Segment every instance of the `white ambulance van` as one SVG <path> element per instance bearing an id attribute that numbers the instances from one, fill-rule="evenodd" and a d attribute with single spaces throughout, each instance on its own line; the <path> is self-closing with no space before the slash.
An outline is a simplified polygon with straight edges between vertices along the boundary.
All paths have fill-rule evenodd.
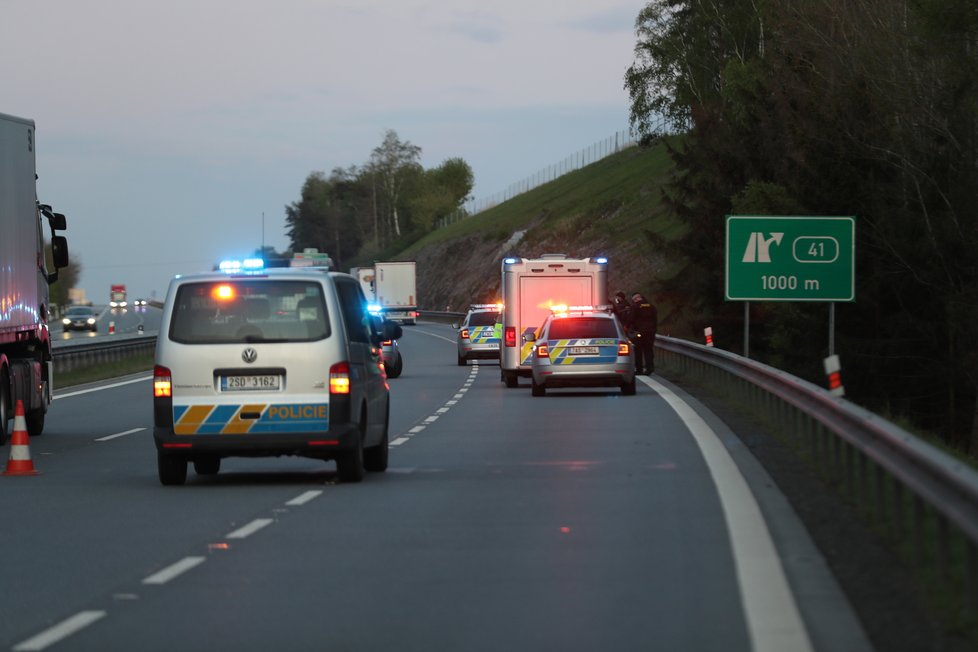
<path id="1" fill-rule="evenodd" d="M 500 358 L 501 380 L 509 387 L 518 387 L 518 377 L 531 377 L 533 341 L 527 335 L 539 336 L 539 329 L 551 313 L 552 305 L 602 305 L 608 303 L 608 259 L 603 257 L 583 258 L 571 258 L 563 254 L 545 254 L 539 258 L 531 259 L 510 257 L 503 260 L 501 281 L 503 310 Z"/>

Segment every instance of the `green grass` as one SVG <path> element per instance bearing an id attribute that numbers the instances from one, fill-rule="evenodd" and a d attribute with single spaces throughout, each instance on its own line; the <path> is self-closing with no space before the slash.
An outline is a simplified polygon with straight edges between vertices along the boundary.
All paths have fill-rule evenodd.
<path id="1" fill-rule="evenodd" d="M 478 234 L 485 238 L 503 240 L 514 232 L 525 229 L 536 219 L 541 219 L 546 231 L 579 234 L 597 229 L 615 244 L 624 244 L 633 239 L 637 229 L 650 229 L 666 236 L 682 233 L 682 224 L 665 216 L 660 209 L 661 194 L 659 190 L 674 168 L 663 144 L 649 149 L 631 147 L 531 190 L 473 216 L 434 231 L 418 241 L 400 254 L 398 258 L 409 259 L 428 246 Z"/>
<path id="2" fill-rule="evenodd" d="M 54 381 L 55 391 L 67 387 L 114 378 L 135 373 L 152 370 L 154 362 L 153 353 L 145 353 L 128 359 L 81 368 L 66 372 L 56 373 Z"/>

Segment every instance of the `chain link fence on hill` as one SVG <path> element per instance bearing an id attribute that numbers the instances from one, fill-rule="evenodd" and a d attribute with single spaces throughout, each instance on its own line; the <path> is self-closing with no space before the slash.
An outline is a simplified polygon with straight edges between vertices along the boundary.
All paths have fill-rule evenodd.
<path id="1" fill-rule="evenodd" d="M 582 168 L 637 144 L 638 140 L 628 128 L 592 144 L 510 185 L 505 189 L 486 197 L 471 200 L 465 204 L 463 208 L 437 221 L 436 228 L 443 227 L 479 213 L 558 178 L 566 174 Z M 665 120 L 660 119 L 655 128 L 658 133 L 672 133 Z"/>

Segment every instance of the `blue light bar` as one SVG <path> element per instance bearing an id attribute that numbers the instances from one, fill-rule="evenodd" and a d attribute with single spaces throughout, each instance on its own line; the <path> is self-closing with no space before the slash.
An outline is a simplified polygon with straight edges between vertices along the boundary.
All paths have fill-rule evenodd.
<path id="1" fill-rule="evenodd" d="M 608 262 L 608 258 L 606 257 L 597 257 L 595 260 L 596 263 L 601 264 L 607 264 Z"/>
<path id="2" fill-rule="evenodd" d="M 514 264 L 518 262 L 517 258 L 508 257 L 503 260 L 504 265 L 505 264 Z"/>

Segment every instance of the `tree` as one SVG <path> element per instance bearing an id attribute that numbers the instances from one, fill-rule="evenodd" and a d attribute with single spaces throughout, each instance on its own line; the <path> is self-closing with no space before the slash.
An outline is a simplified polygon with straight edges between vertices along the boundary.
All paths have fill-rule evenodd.
<path id="1" fill-rule="evenodd" d="M 419 162 L 422 149 L 406 141 L 400 141 L 395 130 L 386 130 L 382 144 L 373 150 L 370 161 L 371 169 L 376 179 L 381 200 L 395 238 L 400 237 L 402 232 L 399 214 L 399 203 L 402 199 L 402 193 L 405 183 L 422 169 Z"/>
<path id="2" fill-rule="evenodd" d="M 359 171 L 354 167 L 346 169 L 335 168 L 328 178 L 323 172 L 314 172 L 308 176 L 303 186 L 300 201 L 286 206 L 286 220 L 293 251 L 300 251 L 306 248 L 315 248 L 330 255 L 339 269 L 345 268 L 347 261 L 355 257 L 364 241 L 364 222 L 370 214 L 370 200 L 369 189 L 362 183 Z"/>
<path id="3" fill-rule="evenodd" d="M 72 254 L 69 259 L 69 263 L 67 267 L 58 270 L 58 280 L 49 287 L 49 301 L 51 305 L 67 305 L 69 301 L 69 289 L 77 286 L 81 273 L 81 263 L 78 254 Z M 53 263 L 50 244 L 45 244 L 45 257 L 47 269 L 51 272 L 55 269 Z"/>
<path id="4" fill-rule="evenodd" d="M 474 184 L 474 176 L 470 166 L 462 158 L 452 158 L 443 162 L 441 166 L 424 171 L 416 186 L 411 189 L 411 198 L 409 202 L 413 224 L 424 231 L 430 230 L 437 221 L 460 209 L 469 198 Z"/>

